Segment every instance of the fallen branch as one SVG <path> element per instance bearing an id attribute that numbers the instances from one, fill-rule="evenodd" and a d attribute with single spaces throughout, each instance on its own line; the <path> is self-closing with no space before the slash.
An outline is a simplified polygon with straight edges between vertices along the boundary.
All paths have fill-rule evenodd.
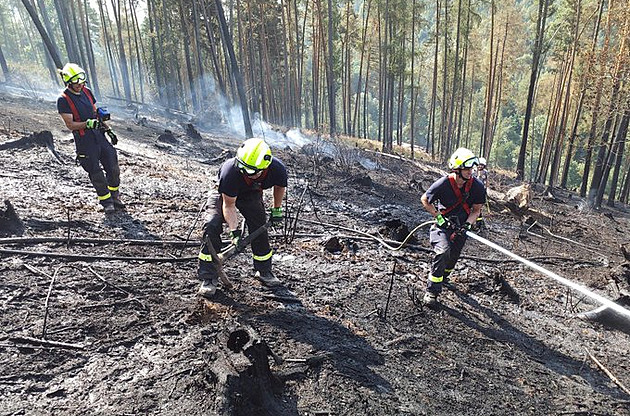
<path id="1" fill-rule="evenodd" d="M 629 390 L 605 367 L 603 365 L 600 361 L 585 348 L 586 353 L 609 378 L 623 390 L 626 394 L 630 395 L 630 390 Z"/>
<path id="2" fill-rule="evenodd" d="M 124 289 L 108 281 L 98 273 L 91 267 L 88 267 L 88 270 L 91 272 L 98 278 L 106 284 L 126 294 L 130 297 L 127 301 L 135 301 L 144 309 L 146 309 L 145 305 L 139 300 L 132 295 L 131 293 Z"/>
<path id="3" fill-rule="evenodd" d="M 57 237 L 11 237 L 9 238 L 0 238 L 0 244 L 27 244 L 50 243 L 55 242 L 73 244 L 83 243 L 90 244 L 119 244 L 142 245 L 174 245 L 191 246 L 195 247 L 200 245 L 198 241 L 168 240 L 151 240 L 129 239 L 113 239 L 91 238 L 79 238 Z"/>
<path id="4" fill-rule="evenodd" d="M 45 301 L 45 309 L 42 330 L 42 339 L 46 339 L 46 328 L 49 306 L 49 301 L 50 297 L 56 277 L 59 271 L 63 266 L 59 266 L 55 271 L 51 279 L 49 287 Z"/>
<path id="5" fill-rule="evenodd" d="M 138 301 L 137 299 L 133 298 L 130 298 L 122 300 L 113 302 L 95 303 L 80 306 L 79 309 L 83 310 L 88 309 L 92 309 L 110 307 L 121 305 L 133 302 L 137 302 L 143 309 L 146 309 L 143 304 Z"/>
<path id="6" fill-rule="evenodd" d="M 345 230 L 359 234 L 361 236 L 356 236 L 338 235 L 338 237 L 349 238 L 367 241 L 375 241 L 383 245 L 389 249 L 397 249 L 389 245 L 392 244 L 400 245 L 396 248 L 400 249 L 403 246 L 417 250 L 432 253 L 432 249 L 418 245 L 392 240 L 384 239 L 374 236 L 362 231 L 335 224 L 326 223 L 304 219 L 299 220 L 301 221 L 313 224 Z M 506 263 L 517 262 L 517 260 L 496 258 L 498 259 L 462 255 L 460 258 L 489 263 Z M 536 260 L 547 263 L 557 260 L 574 263 L 578 261 L 574 258 L 565 257 L 559 256 L 541 256 L 529 258 L 529 260 Z M 585 260 L 579 260 L 579 263 L 593 265 L 601 265 L 601 262 Z M 310 237 L 316 237 L 321 234 L 303 234 L 303 236 Z M 277 237 L 275 234 L 269 237 Z M 302 236 L 299 233 L 295 236 Z M 410 234 L 414 233 L 414 229 Z M 325 234 L 320 235 L 325 237 Z"/>
<path id="7" fill-rule="evenodd" d="M 23 344 L 28 344 L 42 346 L 63 348 L 74 349 L 78 349 L 82 350 L 85 349 L 85 346 L 81 344 L 75 344 L 53 341 L 36 338 L 28 337 L 16 336 L 14 337 L 9 337 L 10 341 Z"/>
<path id="8" fill-rule="evenodd" d="M 21 250 L 0 249 L 0 254 L 20 255 L 31 256 L 36 256 L 52 258 L 64 258 L 69 260 L 84 261 L 98 261 L 96 260 L 112 261 L 116 260 L 123 261 L 138 261 L 151 263 L 172 262 L 183 262 L 197 260 L 197 256 L 175 258 L 167 257 L 142 257 L 122 256 L 110 255 L 100 256 L 50 252 L 40 252 Z"/>

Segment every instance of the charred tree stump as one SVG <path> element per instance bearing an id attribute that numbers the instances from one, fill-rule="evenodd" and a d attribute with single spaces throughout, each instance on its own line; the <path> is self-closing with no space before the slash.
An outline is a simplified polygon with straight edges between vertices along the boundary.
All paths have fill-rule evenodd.
<path id="1" fill-rule="evenodd" d="M 54 146 L 53 136 L 50 131 L 44 130 L 45 131 L 38 132 L 14 141 L 4 143 L 0 145 L 0 150 L 15 149 L 26 149 L 39 146 L 44 147 L 53 155 L 60 164 L 65 164 L 56 150 Z"/>
<path id="2" fill-rule="evenodd" d="M 278 360 L 265 342 L 257 337 L 251 329 L 242 328 L 232 332 L 227 342 L 228 348 L 234 352 L 242 352 L 252 364 L 234 376 L 228 376 L 228 386 L 231 403 L 235 415 L 277 415 L 286 413 L 286 409 L 279 395 L 282 391 L 282 381 L 272 373 L 269 364 L 269 355 Z"/>
<path id="3" fill-rule="evenodd" d="M 20 219 L 13 206 L 9 200 L 5 200 L 4 202 L 6 209 L 0 208 L 0 237 L 6 237 L 14 235 L 20 236 L 24 234 L 25 229 L 24 225 Z"/>

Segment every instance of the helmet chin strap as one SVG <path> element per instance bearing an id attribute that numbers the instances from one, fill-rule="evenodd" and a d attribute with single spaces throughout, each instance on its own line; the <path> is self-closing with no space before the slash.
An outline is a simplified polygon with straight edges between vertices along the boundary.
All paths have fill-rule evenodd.
<path id="1" fill-rule="evenodd" d="M 461 175 L 462 169 L 456 169 L 455 172 L 456 176 L 460 177 L 464 182 L 468 182 L 467 181 L 472 179 L 472 174 L 471 177 L 467 179 L 463 177 L 462 173 Z"/>

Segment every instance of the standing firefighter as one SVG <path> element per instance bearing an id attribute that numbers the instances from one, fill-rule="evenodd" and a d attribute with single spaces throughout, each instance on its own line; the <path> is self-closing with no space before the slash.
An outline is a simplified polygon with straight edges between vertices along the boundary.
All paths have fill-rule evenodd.
<path id="1" fill-rule="evenodd" d="M 120 172 L 116 150 L 112 144 L 117 144 L 117 138 L 114 132 L 103 122 L 109 119 L 109 113 L 104 109 L 95 107 L 96 99 L 91 91 L 85 85 L 87 77 L 85 71 L 76 64 L 68 63 L 59 71 L 66 87 L 57 101 L 57 109 L 66 125 L 73 133 L 78 162 L 88 174 L 91 182 L 95 189 L 98 197 L 99 203 L 103 206 L 105 213 L 111 213 L 118 209 L 124 209 L 124 205 L 119 198 Z M 105 137 L 105 133 L 111 139 L 111 145 Z"/>
<path id="2" fill-rule="evenodd" d="M 225 160 L 220 169 L 218 179 L 218 189 L 210 192 L 207 205 L 210 215 L 204 227 L 203 240 L 199 257 L 198 276 L 202 283 L 198 292 L 200 296 L 211 297 L 215 294 L 218 281 L 218 273 L 207 245 L 208 240 L 217 252 L 221 249 L 221 236 L 224 221 L 228 226 L 230 239 L 234 245 L 238 245 L 241 235 L 238 225 L 237 209 L 243 215 L 250 233 L 264 225 L 267 220 L 263 199 L 263 190 L 273 188 L 273 205 L 270 211 L 270 219 L 274 225 L 283 221 L 282 204 L 288 180 L 285 165 L 278 159 L 273 157 L 270 148 L 261 138 L 247 139 L 238 149 L 236 157 Z M 270 247 L 267 230 L 251 241 L 255 275 L 265 285 L 271 287 L 281 283 L 271 271 L 273 251 Z"/>
<path id="3" fill-rule="evenodd" d="M 475 172 L 475 177 L 479 179 L 487 189 L 488 185 L 488 176 L 487 163 L 485 158 L 481 157 L 478 160 L 479 163 Z"/>
<path id="4" fill-rule="evenodd" d="M 472 171 L 478 160 L 471 150 L 459 148 L 451 156 L 448 163 L 451 173 L 446 176 L 435 181 L 421 197 L 424 208 L 435 218 L 436 222 L 430 229 L 430 242 L 434 251 L 427 288 L 424 298 L 424 303 L 428 305 L 434 305 L 442 289 L 443 280 L 451 273 L 459 257 L 467 239 L 466 232 L 472 228 L 480 214 L 486 197 L 485 188 L 479 180 L 473 177 Z"/>

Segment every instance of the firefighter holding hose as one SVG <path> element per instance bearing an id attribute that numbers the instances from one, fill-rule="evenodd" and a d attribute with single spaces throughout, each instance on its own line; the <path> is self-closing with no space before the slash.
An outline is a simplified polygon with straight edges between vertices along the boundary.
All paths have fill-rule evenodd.
<path id="1" fill-rule="evenodd" d="M 426 306 L 436 305 L 444 281 L 453 270 L 467 239 L 466 231 L 471 230 L 481 213 L 482 207 L 486 200 L 486 194 L 485 187 L 479 179 L 473 177 L 473 169 L 479 163 L 477 158 L 473 152 L 465 148 L 459 148 L 453 153 L 448 162 L 450 173 L 434 182 L 422 196 L 421 201 L 426 211 L 434 217 L 436 222 L 430 229 L 430 242 L 434 252 L 431 265 L 431 269 L 423 301 Z"/>

